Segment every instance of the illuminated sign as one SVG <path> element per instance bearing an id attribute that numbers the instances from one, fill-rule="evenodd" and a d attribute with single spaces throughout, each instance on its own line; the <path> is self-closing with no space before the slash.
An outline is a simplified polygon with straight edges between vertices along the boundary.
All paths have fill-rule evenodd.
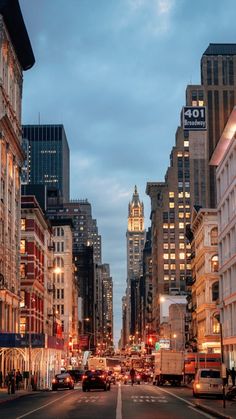
<path id="1" fill-rule="evenodd" d="M 182 114 L 182 126 L 184 130 L 190 130 L 188 131 L 195 130 L 206 130 L 207 126 L 206 121 L 206 107 L 197 107 L 185 106 L 187 107 L 183 107 Z"/>

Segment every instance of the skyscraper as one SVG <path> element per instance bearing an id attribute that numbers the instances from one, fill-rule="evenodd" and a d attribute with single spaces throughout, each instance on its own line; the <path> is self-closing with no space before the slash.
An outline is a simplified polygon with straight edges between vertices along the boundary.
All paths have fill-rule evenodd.
<path id="1" fill-rule="evenodd" d="M 129 204 L 128 209 L 128 227 L 126 235 L 127 243 L 127 278 L 126 301 L 126 308 L 127 312 L 126 319 L 126 331 L 123 331 L 123 336 L 127 336 L 127 337 L 135 331 L 135 326 L 137 322 L 138 300 L 138 286 L 143 269 L 142 262 L 143 250 L 145 242 L 144 213 L 144 205 L 140 200 L 136 185 L 135 187 L 132 200 Z"/>
<path id="2" fill-rule="evenodd" d="M 235 104 L 236 94 L 236 44 L 209 44 L 209 45 L 203 54 L 201 60 L 201 84 L 204 89 L 205 103 L 207 107 L 208 119 L 208 161 L 209 161 L 223 131 L 224 127 Z M 216 206 L 215 167 L 209 167 L 209 188 L 208 192 L 210 197 L 210 207 L 213 208 Z"/>
<path id="3" fill-rule="evenodd" d="M 30 184 L 43 184 L 58 191 L 64 203 L 69 201 L 69 148 L 65 131 L 63 125 L 23 125 L 23 135 L 25 143 L 28 141 L 28 147 L 24 146 L 28 151 L 27 169 L 28 173 L 24 170 L 24 175 Z"/>

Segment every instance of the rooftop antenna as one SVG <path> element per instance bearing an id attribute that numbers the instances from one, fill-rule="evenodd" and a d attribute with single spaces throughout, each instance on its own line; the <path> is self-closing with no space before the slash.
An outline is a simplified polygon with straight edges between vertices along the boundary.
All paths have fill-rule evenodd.
<path id="1" fill-rule="evenodd" d="M 40 111 L 38 114 L 38 124 L 40 125 L 41 124 L 40 119 Z"/>

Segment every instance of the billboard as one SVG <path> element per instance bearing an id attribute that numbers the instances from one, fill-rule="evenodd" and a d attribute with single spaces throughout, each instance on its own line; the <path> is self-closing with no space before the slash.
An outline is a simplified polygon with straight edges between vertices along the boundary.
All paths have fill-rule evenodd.
<path id="1" fill-rule="evenodd" d="M 183 107 L 182 114 L 182 126 L 184 130 L 189 130 L 189 131 L 193 130 L 197 130 L 197 131 L 201 130 L 205 130 L 207 129 L 206 118 L 206 107 L 202 106 L 203 107 L 195 106 L 185 106 L 187 107 Z"/>

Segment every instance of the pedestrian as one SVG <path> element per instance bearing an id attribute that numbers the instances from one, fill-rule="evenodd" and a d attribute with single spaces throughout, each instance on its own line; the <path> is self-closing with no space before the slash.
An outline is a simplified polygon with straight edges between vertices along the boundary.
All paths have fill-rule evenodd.
<path id="1" fill-rule="evenodd" d="M 20 386 L 20 384 L 22 381 L 22 376 L 19 369 L 18 369 L 16 373 L 16 390 L 19 390 Z"/>
<path id="2" fill-rule="evenodd" d="M 11 394 L 15 394 L 15 369 L 13 369 L 10 376 L 10 382 Z"/>
<path id="3" fill-rule="evenodd" d="M 3 375 L 1 370 L 0 372 L 0 388 L 2 388 L 3 382 Z"/>
<path id="4" fill-rule="evenodd" d="M 235 386 L 235 380 L 236 372 L 234 368 L 235 367 L 232 367 L 231 372 L 232 385 Z"/>
<path id="5" fill-rule="evenodd" d="M 135 379 L 135 369 L 132 367 L 130 371 L 131 383 L 133 386 Z"/>
<path id="6" fill-rule="evenodd" d="M 8 394 L 10 394 L 11 390 L 11 375 L 10 371 L 9 371 L 6 376 L 5 379 L 5 383 L 7 387 Z"/>

